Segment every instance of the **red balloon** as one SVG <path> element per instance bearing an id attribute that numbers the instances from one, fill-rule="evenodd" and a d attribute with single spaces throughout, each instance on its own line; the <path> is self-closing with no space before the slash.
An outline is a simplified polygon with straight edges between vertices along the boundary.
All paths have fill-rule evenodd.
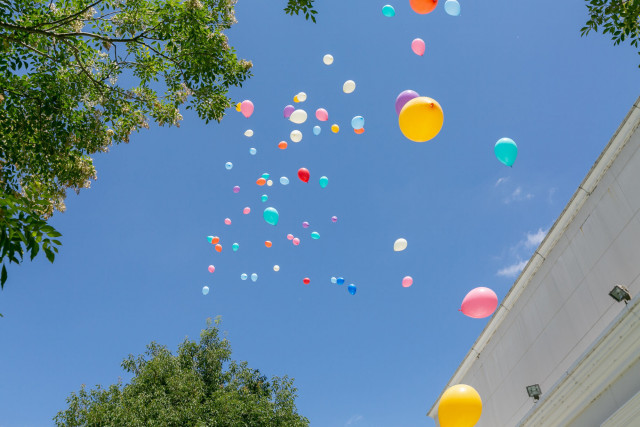
<path id="1" fill-rule="evenodd" d="M 303 281 L 304 284 L 306 285 L 310 284 L 310 279 L 308 278 L 304 278 Z"/>
<path id="2" fill-rule="evenodd" d="M 298 176 L 300 180 L 304 182 L 308 182 L 310 178 L 310 172 L 305 168 L 300 168 L 298 171 Z"/>

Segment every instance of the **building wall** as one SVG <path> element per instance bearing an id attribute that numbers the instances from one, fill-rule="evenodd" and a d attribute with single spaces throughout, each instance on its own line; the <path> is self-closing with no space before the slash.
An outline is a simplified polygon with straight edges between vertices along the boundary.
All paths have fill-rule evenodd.
<path id="1" fill-rule="evenodd" d="M 535 405 L 544 404 L 544 399 L 536 403 L 526 394 L 525 386 L 539 383 L 543 394 L 554 388 L 558 383 L 620 314 L 626 306 L 613 300 L 608 294 L 615 284 L 626 285 L 632 296 L 640 294 L 640 130 L 640 110 L 637 102 L 573 198 L 512 289 L 516 294 L 506 297 L 500 312 L 494 316 L 450 384 L 464 383 L 475 387 L 483 399 L 483 413 L 477 427 L 516 426 L 527 416 L 536 411 Z M 598 416 L 586 411 L 570 425 L 581 426 L 598 425 L 614 412 L 609 404 Z M 627 399 L 640 390 L 639 380 L 618 397 Z M 600 404 L 614 391 L 614 387 L 595 399 L 595 403 Z M 437 403 L 428 414 L 437 421 Z M 640 375 L 640 365 L 634 365 L 629 372 Z M 577 199 L 582 201 L 579 208 L 574 208 Z M 599 410 L 595 404 L 591 412 Z M 618 408 L 625 402 L 616 402 Z"/>

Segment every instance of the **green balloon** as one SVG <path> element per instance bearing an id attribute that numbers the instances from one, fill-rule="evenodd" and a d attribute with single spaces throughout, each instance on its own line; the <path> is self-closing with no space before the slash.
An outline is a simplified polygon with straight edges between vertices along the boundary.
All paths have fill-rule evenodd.
<path id="1" fill-rule="evenodd" d="M 277 225 L 279 219 L 279 215 L 278 211 L 274 208 L 273 207 L 269 207 L 264 210 L 264 211 L 263 215 L 264 219 L 268 224 L 273 225 Z"/>
<path id="2" fill-rule="evenodd" d="M 516 159 L 518 150 L 517 146 L 513 140 L 509 138 L 500 138 L 495 145 L 494 150 L 495 154 L 499 161 L 508 166 L 511 167 L 514 163 Z"/>
<path id="3" fill-rule="evenodd" d="M 328 178 L 326 176 L 322 176 L 319 180 L 319 181 L 321 188 L 326 188 L 329 182 Z"/>
<path id="4" fill-rule="evenodd" d="M 314 231 L 314 232 L 311 233 L 312 240 L 313 239 L 317 239 L 316 240 L 320 238 L 320 234 L 319 233 Z"/>

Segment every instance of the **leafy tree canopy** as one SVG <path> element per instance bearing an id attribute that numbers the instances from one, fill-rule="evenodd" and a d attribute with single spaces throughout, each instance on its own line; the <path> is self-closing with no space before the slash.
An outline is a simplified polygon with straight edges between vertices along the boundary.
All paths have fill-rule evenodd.
<path id="1" fill-rule="evenodd" d="M 236 22 L 234 11 L 235 0 L 6 0 L 0 0 L 0 156 L 0 260 L 4 264 L 0 284 L 4 286 L 7 277 L 5 262 L 20 262 L 26 252 L 33 258 L 41 247 L 52 263 L 60 241 L 49 239 L 60 235 L 50 227 L 43 225 L 55 210 L 65 211 L 64 201 L 68 188 L 77 192 L 88 187 L 97 174 L 90 155 L 106 151 L 114 144 L 129 142 L 132 134 L 155 123 L 161 126 L 178 126 L 182 118 L 180 107 L 194 110 L 201 119 L 220 121 L 231 103 L 227 90 L 240 85 L 250 76 L 251 62 L 237 57 L 224 32 Z M 301 14 L 315 22 L 313 0 L 288 0 L 285 13 Z"/>
<path id="2" fill-rule="evenodd" d="M 213 324 L 209 321 L 208 326 L 201 334 L 199 343 L 185 339 L 174 356 L 166 347 L 153 343 L 147 346 L 146 354 L 135 357 L 131 355 L 121 363 L 124 370 L 134 375 L 130 384 L 124 385 L 119 382 L 106 388 L 98 387 L 88 391 L 83 385 L 78 393 L 72 393 L 67 400 L 68 409 L 59 412 L 53 419 L 57 426 L 84 426 L 88 425 L 123 426 L 277 426 L 287 427 L 308 426 L 308 420 L 297 413 L 295 403 L 296 391 L 292 379 L 275 377 L 269 379 L 258 371 L 248 367 L 246 362 L 238 363 L 230 360 L 231 350 L 228 340 L 220 337 L 219 320 Z"/>

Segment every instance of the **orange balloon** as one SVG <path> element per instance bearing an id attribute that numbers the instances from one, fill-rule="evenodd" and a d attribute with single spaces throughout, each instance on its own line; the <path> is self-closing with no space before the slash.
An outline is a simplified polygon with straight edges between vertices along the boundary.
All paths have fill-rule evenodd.
<path id="1" fill-rule="evenodd" d="M 220 244 L 216 244 L 215 246 L 215 250 L 218 252 L 221 252 L 222 250 L 222 246 Z"/>
<path id="2" fill-rule="evenodd" d="M 438 0 L 410 0 L 410 6 L 416 13 L 421 14 L 427 14 L 433 11 L 437 7 Z"/>
<path id="3" fill-rule="evenodd" d="M 286 149 L 288 145 L 287 142 L 283 141 L 282 141 L 278 144 L 278 148 L 282 149 L 282 150 Z"/>
<path id="4" fill-rule="evenodd" d="M 359 128 L 361 129 L 354 129 L 354 132 L 357 134 L 363 134 L 365 130 L 364 128 Z"/>
<path id="5" fill-rule="evenodd" d="M 272 247 L 272 242 L 270 241 L 265 241 L 265 246 L 268 248 Z"/>
<path id="6" fill-rule="evenodd" d="M 212 238 L 212 242 L 210 243 L 214 244 L 214 245 L 218 243 L 220 239 L 218 238 L 220 237 L 215 236 Z"/>
<path id="7" fill-rule="evenodd" d="M 266 180 L 263 178 L 259 178 L 256 182 L 256 184 L 260 186 L 264 186 L 266 184 Z"/>

